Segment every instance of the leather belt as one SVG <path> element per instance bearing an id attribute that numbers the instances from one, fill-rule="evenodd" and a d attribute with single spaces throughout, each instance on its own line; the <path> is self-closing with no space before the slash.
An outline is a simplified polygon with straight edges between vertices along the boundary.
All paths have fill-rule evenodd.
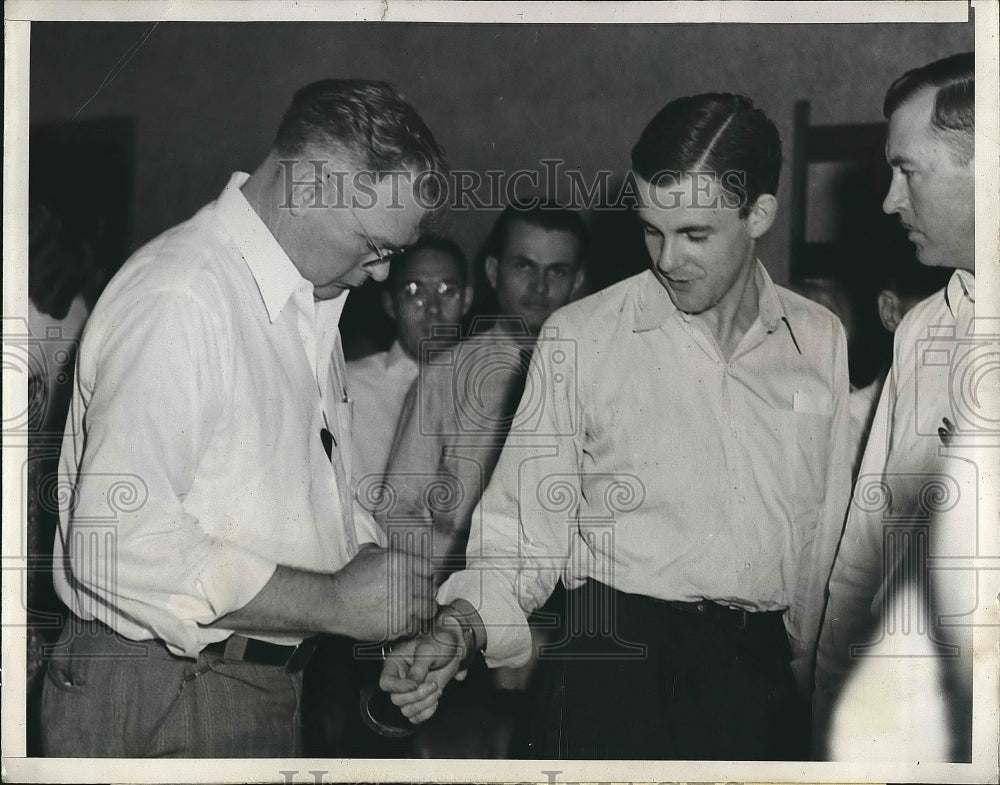
<path id="1" fill-rule="evenodd" d="M 315 637 L 305 639 L 298 645 L 281 645 L 235 634 L 228 639 L 210 644 L 204 648 L 203 652 L 218 656 L 227 661 L 239 661 L 253 664 L 284 667 L 288 673 L 298 673 L 305 667 L 315 650 L 317 641 Z"/>
<path id="2" fill-rule="evenodd" d="M 706 600 L 696 602 L 662 601 L 666 606 L 686 614 L 699 616 L 731 624 L 740 629 L 745 629 L 753 621 L 781 613 L 782 612 L 754 612 L 732 607 Z"/>

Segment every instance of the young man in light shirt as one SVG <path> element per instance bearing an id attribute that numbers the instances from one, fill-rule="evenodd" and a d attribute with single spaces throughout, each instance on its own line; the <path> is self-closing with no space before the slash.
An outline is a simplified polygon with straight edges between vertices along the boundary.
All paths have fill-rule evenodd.
<path id="1" fill-rule="evenodd" d="M 796 759 L 806 756 L 805 713 L 824 590 L 846 506 L 849 484 L 846 341 L 839 320 L 824 308 L 773 284 L 754 250 L 775 219 L 781 148 L 775 125 L 744 96 L 708 93 L 671 101 L 647 126 L 631 156 L 651 269 L 556 312 L 546 323 L 532 359 L 532 371 L 545 387 L 529 402 L 526 394 L 489 486 L 473 518 L 465 569 L 449 578 L 437 596 L 443 606 L 430 633 L 396 647 L 384 666 L 381 683 L 413 723 L 433 715 L 442 689 L 482 650 L 490 667 L 520 664 L 531 652 L 526 617 L 545 602 L 560 579 L 567 585 L 569 634 L 541 654 L 539 705 L 527 755 L 544 758 Z"/>

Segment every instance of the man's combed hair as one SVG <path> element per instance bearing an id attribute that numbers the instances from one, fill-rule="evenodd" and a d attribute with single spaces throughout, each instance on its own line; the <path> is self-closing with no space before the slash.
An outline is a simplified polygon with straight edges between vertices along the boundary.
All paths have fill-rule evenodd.
<path id="1" fill-rule="evenodd" d="M 487 254 L 499 260 L 504 255 L 510 226 L 515 223 L 522 223 L 538 227 L 547 231 L 563 231 L 571 234 L 578 240 L 580 252 L 577 263 L 582 263 L 587 248 L 588 234 L 587 228 L 579 213 L 555 202 L 522 202 L 518 201 L 508 205 L 495 222 L 490 234 L 487 245 Z"/>
<path id="2" fill-rule="evenodd" d="M 883 107 L 884 116 L 888 119 L 903 104 L 924 88 L 937 88 L 931 125 L 949 141 L 960 163 L 966 163 L 972 158 L 974 149 L 974 120 L 975 64 L 973 51 L 944 58 L 906 72 L 892 83 L 886 94 Z"/>
<path id="3" fill-rule="evenodd" d="M 418 113 L 389 83 L 381 81 L 328 79 L 309 84 L 296 92 L 279 128 L 274 145 L 279 155 L 290 158 L 315 149 L 346 154 L 357 167 L 380 174 L 405 170 L 443 174 L 447 169 L 443 151 Z M 430 177 L 427 181 L 435 184 L 441 177 Z"/>
<path id="4" fill-rule="evenodd" d="M 777 193 L 782 157 L 780 136 L 773 122 L 745 96 L 726 93 L 707 93 L 673 100 L 657 113 L 643 131 L 631 154 L 633 171 L 649 183 L 679 180 L 687 174 L 705 173 L 713 176 L 728 193 L 738 198 L 741 216 L 747 215 L 759 196 Z"/>

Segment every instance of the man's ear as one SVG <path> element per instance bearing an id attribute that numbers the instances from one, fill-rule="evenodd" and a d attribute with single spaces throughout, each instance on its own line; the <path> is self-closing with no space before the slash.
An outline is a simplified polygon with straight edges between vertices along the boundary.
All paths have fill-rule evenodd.
<path id="1" fill-rule="evenodd" d="M 585 278 L 585 274 L 584 269 L 581 267 L 576 270 L 573 286 L 571 290 L 571 299 L 575 297 L 583 285 Z"/>
<path id="2" fill-rule="evenodd" d="M 485 273 L 492 289 L 496 290 L 497 286 L 499 260 L 495 256 L 489 255 L 485 261 Z"/>
<path id="3" fill-rule="evenodd" d="M 902 302 L 896 293 L 888 289 L 884 289 L 879 292 L 877 299 L 879 317 L 882 324 L 888 332 L 894 333 L 898 327 L 905 313 Z"/>
<path id="4" fill-rule="evenodd" d="M 383 287 L 379 297 L 384 311 L 390 320 L 396 321 L 397 317 L 394 298 L 387 287 Z"/>
<path id="5" fill-rule="evenodd" d="M 462 316 L 465 317 L 471 308 L 473 302 L 475 291 L 473 286 L 467 285 L 463 291 L 463 295 Z"/>
<path id="6" fill-rule="evenodd" d="M 309 176 L 301 176 L 301 168 L 298 162 L 292 165 L 293 177 L 285 177 L 284 198 L 284 204 L 288 205 L 290 214 L 295 217 L 299 217 L 308 211 L 324 206 L 324 192 L 322 186 Z M 335 201 L 339 196 L 335 193 L 326 195 L 332 196 Z M 334 183 L 330 182 L 330 187 L 336 190 Z"/>
<path id="7" fill-rule="evenodd" d="M 761 194 L 755 202 L 746 218 L 748 228 L 751 238 L 758 239 L 766 233 L 774 223 L 777 212 L 777 201 L 774 195 L 768 194 Z"/>

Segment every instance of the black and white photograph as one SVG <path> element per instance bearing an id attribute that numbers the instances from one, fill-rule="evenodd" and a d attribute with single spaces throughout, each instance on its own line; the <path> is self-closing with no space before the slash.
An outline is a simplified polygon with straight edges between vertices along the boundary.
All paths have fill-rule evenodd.
<path id="1" fill-rule="evenodd" d="M 255 2 L 21 2 L 5 5 L 3 380 L 3 780 L 13 782 L 425 782 L 997 782 L 1000 769 L 1000 256 L 997 2 Z"/>

